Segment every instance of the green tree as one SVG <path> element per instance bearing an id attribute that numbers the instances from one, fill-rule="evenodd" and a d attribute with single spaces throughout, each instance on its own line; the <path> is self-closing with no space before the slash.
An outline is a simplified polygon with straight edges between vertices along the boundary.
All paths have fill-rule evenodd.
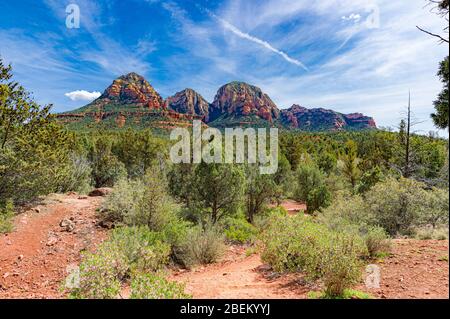
<path id="1" fill-rule="evenodd" d="M 364 193 L 371 189 L 372 187 L 382 180 L 383 176 L 381 169 L 377 166 L 362 174 L 362 175 L 357 188 L 358 188 L 358 193 Z"/>
<path id="2" fill-rule="evenodd" d="M 15 204 L 21 204 L 47 193 L 57 191 L 61 182 L 67 175 L 67 170 L 70 165 L 69 156 L 70 147 L 73 142 L 73 136 L 65 131 L 53 121 L 50 114 L 51 104 L 42 107 L 35 102 L 27 91 L 18 83 L 12 80 L 11 66 L 6 66 L 0 58 L 0 206 L 5 204 L 8 199 L 12 199 Z"/>
<path id="3" fill-rule="evenodd" d="M 197 207 L 201 207 L 202 211 L 208 215 L 214 224 L 222 218 L 227 215 L 234 213 L 241 204 L 245 181 L 243 170 L 239 166 L 228 164 L 215 164 L 217 163 L 208 164 L 203 162 L 196 167 L 196 179 L 195 186 L 193 190 Z"/>
<path id="4" fill-rule="evenodd" d="M 433 102 L 436 112 L 433 114 L 431 116 L 436 127 L 443 129 L 448 129 L 449 125 L 449 57 L 447 56 L 440 64 L 440 68 L 438 74 L 441 80 L 444 85 L 444 87 L 438 96 L 437 100 Z"/>
<path id="5" fill-rule="evenodd" d="M 100 135 L 94 142 L 90 149 L 89 158 L 92 164 L 92 176 L 96 187 L 111 187 L 119 180 L 127 176 L 127 172 L 125 166 L 112 152 L 112 139 L 105 135 Z"/>
<path id="6" fill-rule="evenodd" d="M 279 157 L 278 168 L 277 172 L 273 176 L 273 180 L 275 184 L 275 188 L 273 196 L 276 201 L 279 206 L 282 200 L 290 194 L 292 193 L 292 189 L 291 184 L 292 186 L 294 176 L 291 169 L 291 165 L 284 154 L 280 153 Z"/>
<path id="7" fill-rule="evenodd" d="M 361 173 L 358 167 L 360 160 L 357 155 L 357 145 L 354 141 L 350 140 L 345 144 L 345 153 L 342 158 L 342 172 L 343 174 L 351 185 L 353 190 L 354 190 L 360 177 Z"/>
<path id="8" fill-rule="evenodd" d="M 248 222 L 253 223 L 255 216 L 261 213 L 263 209 L 265 204 L 275 195 L 276 185 L 271 175 L 264 175 L 260 174 L 258 165 L 249 165 L 246 170 L 246 187 L 245 191 L 246 203 L 246 208 L 247 218 Z"/>
<path id="9" fill-rule="evenodd" d="M 196 164 L 184 163 L 179 163 L 181 164 L 173 165 L 171 170 L 168 174 L 169 189 L 172 196 L 183 204 L 189 210 L 195 210 L 195 198 L 196 168 Z"/>
<path id="10" fill-rule="evenodd" d="M 302 161 L 303 149 L 302 145 L 299 139 L 293 134 L 288 134 L 286 135 L 282 135 L 280 140 L 281 148 L 282 153 L 285 155 L 291 166 L 292 170 L 296 170 L 301 161 Z"/>
<path id="11" fill-rule="evenodd" d="M 336 157 L 332 154 L 328 152 L 324 151 L 325 152 L 321 152 L 317 161 L 318 166 L 324 173 L 328 174 L 332 172 L 336 166 L 337 165 L 337 161 Z"/>
<path id="12" fill-rule="evenodd" d="M 313 212 L 317 211 L 322 208 L 328 207 L 331 203 L 331 194 L 328 189 L 326 185 L 320 185 L 312 190 L 308 195 L 306 203 L 307 203 L 307 211 L 309 212 Z"/>
<path id="13" fill-rule="evenodd" d="M 148 168 L 160 163 L 160 160 L 165 160 L 166 156 L 164 153 L 166 150 L 164 142 L 160 139 L 153 136 L 150 130 L 140 131 L 127 130 L 118 134 L 117 138 L 114 142 L 112 148 L 112 152 L 126 167 L 129 177 L 138 177 L 144 175 Z"/>
<path id="14" fill-rule="evenodd" d="M 298 168 L 297 173 L 297 188 L 295 194 L 296 200 L 302 201 L 307 204 L 307 212 L 311 213 L 323 207 L 326 207 L 329 203 L 331 195 L 325 185 L 325 178 L 320 170 L 316 167 L 312 165 L 303 165 Z"/>

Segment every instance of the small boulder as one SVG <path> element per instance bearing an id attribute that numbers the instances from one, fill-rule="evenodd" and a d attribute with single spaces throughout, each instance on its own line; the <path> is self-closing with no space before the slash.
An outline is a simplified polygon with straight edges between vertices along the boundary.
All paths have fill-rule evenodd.
<path id="1" fill-rule="evenodd" d="M 102 228 L 111 229 L 113 229 L 115 226 L 114 222 L 105 220 L 100 220 L 97 225 Z"/>
<path id="2" fill-rule="evenodd" d="M 46 246 L 54 246 L 59 240 L 58 238 L 54 236 L 50 236 L 46 244 Z"/>
<path id="3" fill-rule="evenodd" d="M 92 197 L 106 196 L 110 194 L 112 190 L 111 188 L 106 188 L 106 187 L 104 188 L 99 188 L 95 189 L 89 193 L 89 196 Z"/>
<path id="4" fill-rule="evenodd" d="M 60 223 L 60 227 L 62 227 L 65 231 L 70 232 L 72 232 L 74 230 L 75 226 L 75 224 L 73 220 L 69 219 L 63 219 Z"/>

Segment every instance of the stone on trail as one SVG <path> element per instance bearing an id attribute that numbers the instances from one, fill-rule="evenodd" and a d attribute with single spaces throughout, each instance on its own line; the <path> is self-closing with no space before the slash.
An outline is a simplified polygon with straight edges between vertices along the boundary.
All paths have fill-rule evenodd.
<path id="1" fill-rule="evenodd" d="M 89 196 L 92 197 L 97 197 L 106 196 L 110 194 L 112 190 L 113 189 L 109 188 L 103 187 L 105 188 L 99 188 L 95 189 L 89 193 Z"/>

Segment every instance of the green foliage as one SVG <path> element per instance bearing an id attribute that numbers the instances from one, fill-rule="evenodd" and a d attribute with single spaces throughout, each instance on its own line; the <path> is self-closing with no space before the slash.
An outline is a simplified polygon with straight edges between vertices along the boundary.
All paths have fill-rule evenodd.
<path id="1" fill-rule="evenodd" d="M 125 166 L 111 151 L 112 145 L 112 139 L 105 136 L 101 136 L 95 140 L 89 151 L 89 159 L 92 164 L 92 176 L 96 187 L 112 187 L 119 180 L 125 178 L 127 174 Z"/>
<path id="2" fill-rule="evenodd" d="M 391 244 L 387 236 L 386 232 L 383 228 L 375 226 L 369 226 L 365 228 L 359 227 L 359 231 L 363 239 L 367 249 L 368 256 L 373 258 L 385 253 L 388 253 L 391 249 Z"/>
<path id="3" fill-rule="evenodd" d="M 374 166 L 376 167 L 372 168 L 363 174 L 362 175 L 358 184 L 357 188 L 357 192 L 360 193 L 364 193 L 371 189 L 371 188 L 383 179 L 383 175 L 380 168 L 378 166 Z"/>
<path id="4" fill-rule="evenodd" d="M 280 137 L 280 145 L 282 154 L 286 157 L 290 164 L 292 170 L 295 171 L 298 167 L 302 160 L 303 150 L 303 145 L 301 140 L 292 134 L 282 134 Z"/>
<path id="5" fill-rule="evenodd" d="M 291 170 L 291 166 L 289 162 L 284 154 L 279 154 L 278 171 L 273 175 L 273 180 L 275 184 L 274 192 L 273 196 L 276 201 L 280 204 L 283 199 L 292 196 L 292 191 L 291 186 L 294 182 L 294 176 Z"/>
<path id="6" fill-rule="evenodd" d="M 258 233 L 257 228 L 242 218 L 229 218 L 224 221 L 224 233 L 227 240 L 233 243 L 239 243 L 243 244 L 252 242 Z"/>
<path id="7" fill-rule="evenodd" d="M 133 216 L 128 222 L 136 225 L 143 224 L 148 225 L 151 229 L 160 230 L 164 228 L 165 226 L 176 218 L 176 212 L 178 208 L 168 193 L 166 180 L 164 175 L 156 169 L 150 169 L 146 174 L 143 181 L 145 190 L 143 199 L 140 210 L 139 210 L 137 215 Z"/>
<path id="8" fill-rule="evenodd" d="M 73 139 L 72 135 L 62 130 L 59 125 L 53 122 L 50 113 L 51 105 L 42 107 L 35 103 L 29 93 L 16 82 L 12 81 L 11 66 L 5 66 L 0 58 L 0 205 L 4 205 L 7 199 L 12 199 L 15 204 L 23 204 L 39 196 L 58 190 L 70 163 L 68 156 Z"/>
<path id="9" fill-rule="evenodd" d="M 0 234 L 7 233 L 11 232 L 13 229 L 13 224 L 12 219 L 14 215 L 14 206 L 12 200 L 8 200 L 4 206 L 4 207 L 0 206 Z"/>
<path id="10" fill-rule="evenodd" d="M 142 180 L 123 180 L 119 181 L 114 189 L 104 202 L 101 215 L 104 220 L 110 221 L 131 226 L 147 225 L 151 230 L 161 230 L 176 217 L 175 215 L 177 207 L 168 194 L 166 185 L 162 177 L 154 170 L 149 170 Z"/>
<path id="11" fill-rule="evenodd" d="M 134 276 L 131 282 L 131 290 L 132 292 L 130 298 L 133 299 L 188 299 L 192 298 L 190 295 L 185 293 L 184 290 L 185 289 L 184 285 L 175 282 L 171 282 L 164 278 L 163 275 L 155 273 L 150 273 L 146 274 L 138 274 Z"/>
<path id="12" fill-rule="evenodd" d="M 437 227 L 427 226 L 418 227 L 414 229 L 414 237 L 421 240 L 447 240 L 449 237 L 449 230 L 448 225 L 446 226 L 442 225 Z"/>
<path id="13" fill-rule="evenodd" d="M 322 277 L 322 279 L 326 288 L 326 295 L 333 297 L 343 295 L 345 289 L 358 282 L 361 276 L 361 264 L 357 257 L 360 253 L 359 248 L 355 241 L 358 240 L 345 234 L 335 234 L 324 250 L 322 257 L 318 266 L 321 269 L 319 273 Z"/>
<path id="14" fill-rule="evenodd" d="M 436 113 L 432 114 L 431 116 L 436 127 L 443 129 L 448 129 L 449 125 L 449 57 L 447 56 L 440 64 L 438 75 L 444 85 L 443 89 L 439 94 L 437 100 L 434 101 L 434 105 Z"/>
<path id="15" fill-rule="evenodd" d="M 277 271 L 303 272 L 311 279 L 321 279 L 325 284 L 327 294 L 331 296 L 342 295 L 343 291 L 358 281 L 361 275 L 360 270 L 360 263 L 358 257 L 361 253 L 361 247 L 358 243 L 358 239 L 349 234 L 330 231 L 326 226 L 315 223 L 303 216 L 298 215 L 294 217 L 274 218 L 263 233 L 261 237 L 264 247 L 261 257 L 263 261 L 268 263 Z"/>
<path id="16" fill-rule="evenodd" d="M 318 292 L 312 291 L 307 294 L 309 300 L 310 299 L 374 299 L 372 296 L 366 293 L 357 290 L 349 289 L 345 289 L 341 296 L 330 296 L 325 292 Z"/>
<path id="17" fill-rule="evenodd" d="M 354 190 L 360 177 L 361 173 L 360 168 L 359 170 L 358 164 L 360 163 L 360 159 L 358 157 L 358 152 L 357 145 L 354 141 L 350 140 L 345 143 L 345 152 L 342 157 L 342 161 L 340 165 L 341 170 L 343 175 L 351 185 L 353 190 Z"/>
<path id="18" fill-rule="evenodd" d="M 351 197 L 341 196 L 336 199 L 331 206 L 321 212 L 318 216 L 318 221 L 332 231 L 351 234 L 358 238 L 363 248 L 361 255 L 373 258 L 382 253 L 390 252 L 390 242 L 386 232 L 382 227 L 376 226 L 376 220 L 365 207 L 364 199 L 360 196 L 356 195 Z"/>
<path id="19" fill-rule="evenodd" d="M 181 163 L 177 165 L 174 165 L 168 175 L 169 190 L 172 196 L 180 202 L 183 203 L 187 210 L 191 212 L 197 210 L 196 203 L 197 205 L 196 196 L 195 186 L 196 180 L 196 164 L 187 164 Z"/>
<path id="20" fill-rule="evenodd" d="M 189 229 L 184 243 L 180 246 L 179 251 L 177 256 L 179 257 L 181 262 L 185 267 L 190 268 L 199 264 L 207 264 L 215 262 L 221 257 L 225 249 L 223 236 L 220 231 L 216 226 L 209 225 L 207 224 L 204 228 L 197 226 Z"/>
<path id="21" fill-rule="evenodd" d="M 303 165 L 298 168 L 297 173 L 297 189 L 295 195 L 296 200 L 306 202 L 307 206 L 307 212 L 312 213 L 318 210 L 323 207 L 327 207 L 330 203 L 331 195 L 328 190 L 325 184 L 325 178 L 323 174 L 319 169 L 314 166 L 310 165 Z"/>
<path id="22" fill-rule="evenodd" d="M 128 129 L 127 131 L 118 133 L 112 147 L 112 153 L 124 164 L 130 178 L 140 177 L 145 174 L 148 169 L 160 164 L 167 156 L 167 143 L 160 139 L 153 136 L 150 130 L 141 131 L 135 131 Z"/>
<path id="23" fill-rule="evenodd" d="M 319 219 L 333 229 L 338 229 L 344 225 L 355 225 L 363 229 L 369 226 L 378 226 L 382 228 L 391 236 L 402 235 L 413 236 L 416 229 L 428 225 L 435 227 L 442 225 L 448 225 L 448 194 L 445 190 L 437 189 L 426 190 L 425 185 L 410 179 L 400 178 L 399 180 L 392 178 L 387 178 L 386 180 L 377 184 L 363 195 L 345 196 L 337 198 L 329 208 L 322 211 L 319 217 Z"/>
<path id="24" fill-rule="evenodd" d="M 117 297 L 120 292 L 121 286 L 121 281 L 127 272 L 128 266 L 125 262 L 121 253 L 116 247 L 104 244 L 97 248 L 97 253 L 88 253 L 84 255 L 82 263 L 80 264 L 79 277 L 79 283 L 78 287 L 70 289 L 69 297 L 75 299 L 112 299 Z"/>
<path id="25" fill-rule="evenodd" d="M 310 212 L 314 212 L 324 207 L 328 207 L 330 205 L 331 201 L 331 195 L 326 185 L 321 185 L 317 187 L 311 190 L 311 191 L 308 195 L 306 202 L 307 206 L 307 211 Z"/>
<path id="26" fill-rule="evenodd" d="M 327 174 L 329 174 L 336 168 L 337 164 L 337 159 L 335 155 L 334 157 L 334 154 L 327 152 L 323 152 L 322 154 L 321 152 L 317 160 L 317 164 L 321 171 Z"/>
<path id="27" fill-rule="evenodd" d="M 116 185 L 113 190 L 108 196 L 103 203 L 101 211 L 101 216 L 103 220 L 132 225 L 133 216 L 139 215 L 140 203 L 143 199 L 145 190 L 143 182 L 140 180 L 130 180 L 122 179 L 116 183 Z"/>
<path id="28" fill-rule="evenodd" d="M 391 178 L 374 186 L 365 196 L 365 204 L 369 211 L 373 215 L 373 219 L 391 235 L 395 235 L 399 234 L 406 235 L 411 235 L 413 226 L 418 220 L 420 215 L 425 212 L 427 202 L 426 201 L 427 193 L 424 189 L 422 184 L 409 179 L 402 178 L 398 180 Z"/>
<path id="29" fill-rule="evenodd" d="M 77 153 L 72 153 L 70 156 L 70 166 L 68 166 L 66 177 L 62 180 L 59 191 L 63 192 L 74 191 L 80 193 L 87 193 L 91 190 L 92 186 L 92 168 L 89 162 L 85 156 Z"/>
<path id="30" fill-rule="evenodd" d="M 151 231 L 147 226 L 141 226 L 139 227 L 121 227 L 114 230 L 111 235 L 108 246 L 113 250 L 117 250 L 120 251 L 122 260 L 128 267 L 127 274 L 129 275 L 134 272 L 149 272 L 159 270 L 167 264 L 169 260 L 170 249 L 170 245 L 163 242 L 161 234 Z"/>
<path id="31" fill-rule="evenodd" d="M 288 216 L 288 212 L 287 211 L 284 207 L 280 206 L 275 206 L 277 207 L 272 207 L 268 208 L 261 214 L 256 217 L 254 222 L 253 224 L 259 232 L 260 231 L 265 230 L 268 224 L 269 224 L 271 219 L 277 216 L 280 217 L 284 217 Z"/>
<path id="32" fill-rule="evenodd" d="M 434 228 L 441 225 L 448 225 L 449 221 L 449 195 L 448 190 L 444 189 L 434 188 L 430 190 L 422 193 L 422 202 L 425 207 L 420 210 L 419 221 L 420 224 L 430 226 Z"/>
<path id="33" fill-rule="evenodd" d="M 215 223 L 225 216 L 235 213 L 241 202 L 244 189 L 244 174 L 242 169 L 236 165 L 224 164 L 212 164 L 200 163 L 196 170 L 196 177 L 193 190 L 194 194 L 194 198 L 197 204 L 210 220 Z"/>
<path id="34" fill-rule="evenodd" d="M 378 167 L 384 176 L 395 176 L 399 175 L 392 169 L 403 167 L 405 158 L 403 153 L 404 145 L 399 133 L 380 130 L 352 132 L 318 132 L 314 133 L 300 132 L 280 132 L 280 151 L 289 161 L 293 169 L 297 169 L 298 165 L 307 163 L 311 164 L 307 154 L 314 160 L 321 170 L 325 171 L 322 157 L 327 157 L 326 153 L 332 157 L 339 158 L 338 164 L 339 170 L 332 170 L 326 174 L 340 173 L 339 180 L 345 180 L 350 187 L 353 181 L 357 187 L 361 172 L 367 172 Z M 413 175 L 415 179 L 423 181 L 433 186 L 446 180 L 445 174 L 448 170 L 443 169 L 447 156 L 447 140 L 435 137 L 412 134 L 410 138 L 412 156 L 410 165 L 414 170 Z M 356 144 L 356 158 L 354 145 L 349 149 L 347 142 Z M 290 152 L 296 153 L 294 158 Z M 352 148 L 352 152 L 348 153 Z"/>
<path id="35" fill-rule="evenodd" d="M 79 282 L 79 286 L 71 289 L 69 297 L 79 299 L 110 299 L 118 297 L 123 281 L 132 277 L 136 273 L 157 271 L 163 268 L 167 264 L 171 246 L 161 241 L 161 234 L 150 231 L 147 227 L 124 227 L 114 230 L 109 240 L 101 244 L 95 253 L 86 253 L 80 265 Z"/>
<path id="36" fill-rule="evenodd" d="M 259 166 L 255 165 L 248 165 L 246 171 L 246 179 L 245 196 L 246 208 L 247 220 L 252 224 L 255 216 L 259 214 L 263 211 L 264 207 L 272 197 L 274 197 L 276 190 L 276 185 L 272 176 L 270 175 L 264 175 L 260 174 L 259 170 Z"/>

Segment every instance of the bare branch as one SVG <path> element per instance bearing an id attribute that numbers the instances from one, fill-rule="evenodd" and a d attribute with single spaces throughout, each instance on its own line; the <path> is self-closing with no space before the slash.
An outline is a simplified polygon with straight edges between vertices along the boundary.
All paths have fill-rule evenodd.
<path id="1" fill-rule="evenodd" d="M 444 38 L 437 34 L 432 33 L 423 29 L 418 26 L 415 27 L 417 28 L 421 31 L 425 33 L 434 37 L 437 37 L 440 41 L 442 43 L 447 42 L 445 43 L 449 43 L 449 40 Z"/>

